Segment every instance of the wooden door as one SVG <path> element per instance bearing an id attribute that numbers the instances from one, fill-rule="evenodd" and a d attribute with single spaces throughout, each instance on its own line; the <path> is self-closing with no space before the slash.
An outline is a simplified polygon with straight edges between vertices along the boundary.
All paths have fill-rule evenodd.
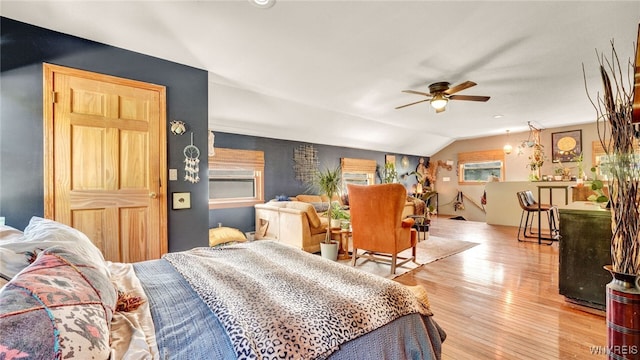
<path id="1" fill-rule="evenodd" d="M 165 87 L 53 65 L 44 64 L 45 216 L 78 229 L 87 235 L 102 252 L 107 260 L 119 262 L 132 262 L 158 258 L 167 251 L 166 210 L 166 152 Z"/>

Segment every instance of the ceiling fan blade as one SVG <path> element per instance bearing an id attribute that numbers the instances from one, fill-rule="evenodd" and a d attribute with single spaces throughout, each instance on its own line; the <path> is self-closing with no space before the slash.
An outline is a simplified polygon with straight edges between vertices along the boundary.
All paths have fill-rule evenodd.
<path id="1" fill-rule="evenodd" d="M 421 92 L 413 90 L 403 90 L 402 92 L 408 93 L 421 95 L 426 96 L 433 96 L 429 93 Z"/>
<path id="2" fill-rule="evenodd" d="M 489 96 L 483 96 L 463 95 L 452 95 L 448 97 L 451 100 L 458 100 L 475 101 L 487 102 L 490 98 Z"/>
<path id="3" fill-rule="evenodd" d="M 436 113 L 440 113 L 445 111 L 446 109 L 446 105 L 445 107 L 437 109 L 435 109 L 436 111 Z"/>
<path id="4" fill-rule="evenodd" d="M 428 101 L 430 101 L 430 99 L 426 99 L 422 100 L 415 102 L 400 106 L 399 106 L 394 109 L 398 109 L 406 107 L 420 103 Z"/>
<path id="5" fill-rule="evenodd" d="M 478 85 L 474 82 L 470 81 L 466 81 L 464 82 L 459 84 L 452 87 L 447 90 L 444 91 L 445 94 L 450 95 L 466 89 Z"/>

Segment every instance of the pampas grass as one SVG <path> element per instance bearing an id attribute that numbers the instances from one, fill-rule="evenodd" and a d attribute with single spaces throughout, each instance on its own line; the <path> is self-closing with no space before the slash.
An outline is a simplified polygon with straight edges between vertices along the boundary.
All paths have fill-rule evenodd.
<path id="1" fill-rule="evenodd" d="M 609 59 L 602 54 L 598 55 L 604 91 L 593 100 L 587 90 L 587 95 L 597 113 L 597 126 L 599 138 L 606 155 L 601 167 L 602 173 L 607 175 L 611 195 L 610 202 L 612 217 L 612 234 L 611 245 L 612 267 L 614 272 L 629 274 L 640 274 L 640 214 L 639 209 L 640 161 L 637 137 L 639 128 L 632 123 L 632 114 L 635 65 L 629 61 L 624 68 L 620 62 L 613 42 L 611 42 L 611 53 Z"/>

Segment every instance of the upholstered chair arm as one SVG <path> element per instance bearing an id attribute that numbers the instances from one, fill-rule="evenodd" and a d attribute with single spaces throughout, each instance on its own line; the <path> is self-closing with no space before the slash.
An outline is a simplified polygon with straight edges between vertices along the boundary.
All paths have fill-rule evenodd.
<path id="1" fill-rule="evenodd" d="M 410 228 L 415 224 L 415 220 L 412 218 L 406 218 L 402 220 L 402 225 L 401 223 L 402 228 Z"/>

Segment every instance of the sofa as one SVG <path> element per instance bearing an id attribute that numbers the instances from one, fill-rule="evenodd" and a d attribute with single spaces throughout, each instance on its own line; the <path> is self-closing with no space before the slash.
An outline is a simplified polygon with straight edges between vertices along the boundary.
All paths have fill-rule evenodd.
<path id="1" fill-rule="evenodd" d="M 320 243 L 325 239 L 328 223 L 327 218 L 319 216 L 314 207 L 311 203 L 296 201 L 270 201 L 264 204 L 255 204 L 255 222 L 256 226 L 255 239 L 270 239 L 294 246 L 307 252 L 314 253 L 320 251 Z"/>
<path id="2" fill-rule="evenodd" d="M 318 195 L 301 194 L 288 198 L 291 200 L 309 203 L 313 205 L 318 212 L 326 211 L 327 207 L 328 207 L 327 196 L 323 195 L 322 196 Z M 423 201 L 414 197 L 407 197 L 407 200 L 404 206 L 402 214 L 402 219 L 413 215 L 423 215 L 425 209 Z M 333 201 L 338 201 L 342 206 L 348 199 L 348 197 L 343 198 L 335 196 Z"/>

